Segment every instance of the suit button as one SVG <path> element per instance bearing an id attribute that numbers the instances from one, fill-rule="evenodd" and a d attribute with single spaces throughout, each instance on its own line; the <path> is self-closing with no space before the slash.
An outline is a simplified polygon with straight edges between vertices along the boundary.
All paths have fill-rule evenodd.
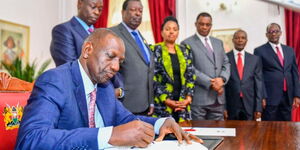
<path id="1" fill-rule="evenodd" d="M 215 70 L 217 70 L 217 67 L 215 67 Z"/>

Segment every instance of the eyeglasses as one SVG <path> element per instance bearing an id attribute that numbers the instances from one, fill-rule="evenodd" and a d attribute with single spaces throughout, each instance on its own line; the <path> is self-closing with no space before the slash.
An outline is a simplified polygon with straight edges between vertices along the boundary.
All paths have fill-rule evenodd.
<path id="1" fill-rule="evenodd" d="M 277 34 L 282 32 L 279 30 L 273 30 L 266 32 L 269 34 L 273 34 L 273 33 Z"/>

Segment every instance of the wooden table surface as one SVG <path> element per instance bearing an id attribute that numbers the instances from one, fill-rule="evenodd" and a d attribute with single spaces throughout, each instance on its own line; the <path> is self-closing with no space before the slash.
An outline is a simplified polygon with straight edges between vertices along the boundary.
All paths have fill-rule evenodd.
<path id="1" fill-rule="evenodd" d="M 293 122 L 269 121 L 255 122 L 257 121 L 192 121 L 190 122 L 185 122 L 181 124 L 181 126 L 206 127 L 217 127 L 232 128 L 236 128 L 236 137 L 224 137 L 224 141 L 217 147 L 217 150 L 300 150 L 300 123 Z"/>

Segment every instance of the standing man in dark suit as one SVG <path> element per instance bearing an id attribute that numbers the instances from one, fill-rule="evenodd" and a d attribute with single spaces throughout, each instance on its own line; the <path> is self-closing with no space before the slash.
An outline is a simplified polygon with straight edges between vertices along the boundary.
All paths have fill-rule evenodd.
<path id="1" fill-rule="evenodd" d="M 78 0 L 77 6 L 78 12 L 77 16 L 72 17 L 72 19 L 64 23 L 55 26 L 52 31 L 52 39 L 50 47 L 50 51 L 53 59 L 57 67 L 58 66 L 64 64 L 64 63 L 73 61 L 78 59 L 81 54 L 81 50 L 83 42 L 94 29 L 93 25 L 98 19 L 102 12 L 103 6 L 103 0 Z"/>
<path id="2" fill-rule="evenodd" d="M 154 75 L 153 66 L 153 57 L 147 43 L 137 28 L 141 24 L 142 20 L 142 16 L 143 8 L 142 4 L 140 0 L 125 0 L 123 4 L 122 11 L 122 18 L 123 22 L 118 25 L 111 28 L 112 32 L 113 31 L 123 39 L 125 44 L 126 52 L 125 54 L 126 58 L 123 64 L 121 64 L 120 72 L 124 78 L 124 89 L 126 93 L 123 103 L 125 107 L 135 114 L 144 115 L 151 115 L 154 109 L 153 100 L 153 73 Z"/>
<path id="3" fill-rule="evenodd" d="M 279 41 L 282 34 L 281 27 L 276 23 L 272 23 L 267 26 L 266 35 L 268 42 L 258 47 L 254 50 L 254 54 L 261 57 L 263 68 L 264 86 L 265 84 L 266 92 L 265 96 L 266 98 L 266 107 L 263 113 L 263 120 L 278 121 L 291 121 L 291 111 L 292 107 L 298 107 L 300 102 L 300 86 L 299 82 L 298 69 L 294 52 L 293 48 L 287 46 L 280 43 Z"/>
<path id="4" fill-rule="evenodd" d="M 245 51 L 244 49 L 247 43 L 247 33 L 243 30 L 239 30 L 234 33 L 232 41 L 234 45 L 234 49 L 227 53 L 227 55 L 231 64 L 231 74 L 228 82 L 225 87 L 226 103 L 226 107 L 228 114 L 228 120 L 250 120 L 257 119 L 261 118 L 262 106 L 262 89 L 263 85 L 262 74 L 262 66 L 260 58 Z"/>
<path id="5" fill-rule="evenodd" d="M 184 40 L 181 44 L 186 44 L 190 45 L 193 54 L 195 71 L 197 78 L 195 84 L 195 88 L 193 100 L 191 105 L 192 115 L 192 120 L 223 120 L 224 118 L 223 114 L 225 109 L 225 101 L 224 86 L 227 82 L 229 78 L 230 74 L 230 64 L 228 58 L 225 53 L 223 46 L 223 42 L 220 40 L 210 36 L 209 35 L 212 25 L 212 18 L 210 14 L 205 12 L 198 15 L 195 24 L 197 30 L 196 34 Z"/>
<path id="6" fill-rule="evenodd" d="M 78 10 L 78 15 L 73 17 L 70 21 L 60 24 L 54 27 L 52 31 L 52 39 L 50 47 L 50 51 L 53 59 L 57 67 L 58 66 L 64 64 L 64 63 L 73 61 L 78 59 L 81 54 L 81 50 L 83 42 L 94 29 L 93 23 L 95 24 L 102 12 L 103 6 L 103 0 L 78 0 L 77 6 Z M 111 81 L 113 82 L 115 88 L 116 97 L 120 98 L 124 97 L 122 76 L 118 72 L 115 77 L 113 77 Z"/>

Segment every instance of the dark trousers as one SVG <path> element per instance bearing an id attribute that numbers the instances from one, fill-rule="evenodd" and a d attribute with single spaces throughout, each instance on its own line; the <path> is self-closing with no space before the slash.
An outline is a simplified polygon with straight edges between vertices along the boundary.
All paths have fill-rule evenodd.
<path id="1" fill-rule="evenodd" d="M 273 105 L 268 105 L 267 103 L 266 109 L 263 111 L 262 120 L 269 121 L 291 121 L 291 106 L 290 106 L 288 97 L 287 92 L 284 92 L 283 97 L 281 99 L 280 104 L 275 106 Z"/>
<path id="2" fill-rule="evenodd" d="M 252 120 L 253 118 L 253 114 L 249 114 L 247 113 L 244 105 L 243 98 L 242 99 L 241 97 L 239 102 L 237 102 L 237 106 L 239 107 L 237 107 L 235 112 L 237 113 L 233 114 L 227 114 L 229 115 L 228 118 L 230 120 Z"/>

